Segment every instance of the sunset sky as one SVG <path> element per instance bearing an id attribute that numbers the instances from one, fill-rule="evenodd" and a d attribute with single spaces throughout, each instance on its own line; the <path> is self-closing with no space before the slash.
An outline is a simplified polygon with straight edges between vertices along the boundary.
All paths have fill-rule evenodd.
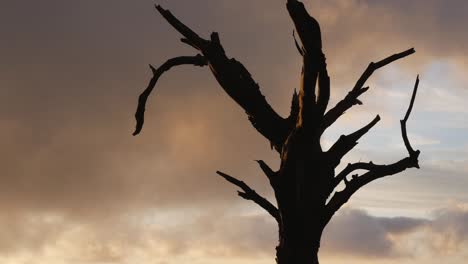
<path id="1" fill-rule="evenodd" d="M 273 264 L 278 231 L 273 219 L 253 204 L 236 197 L 236 189 L 215 174 L 218 169 L 242 179 L 273 201 L 272 190 L 254 160 L 263 159 L 276 169 L 280 160 L 266 140 L 252 128 L 244 112 L 220 88 L 208 68 L 181 66 L 163 76 L 148 103 L 145 126 L 140 136 L 132 137 L 137 98 L 152 76 L 147 64 L 159 65 L 169 58 L 181 55 L 195 55 L 196 51 L 179 41 L 180 37 L 155 11 L 151 0 L 40 0 L 0 0 L 0 252 L 0 264 L 239 264 Z M 391 163 L 408 155 L 401 138 L 399 120 L 405 115 L 416 75 L 421 74 L 420 90 L 407 128 L 414 147 L 421 150 L 420 170 L 413 169 L 371 184 L 359 191 L 330 223 L 323 236 L 320 259 L 323 264 L 360 263 L 429 263 L 462 264 L 468 259 L 468 77 L 468 15 L 468 0 L 384 0 L 305 0 L 308 11 L 321 23 L 324 49 L 332 82 L 331 107 L 349 91 L 369 63 L 413 47 L 418 52 L 378 71 L 367 83 L 372 88 L 361 98 L 365 105 L 353 108 L 328 131 L 322 142 L 326 149 L 341 135 L 367 124 L 377 113 L 383 120 L 364 137 L 344 162 L 371 161 L 378 163 Z M 159 4 L 168 9 L 203 36 L 218 32 L 228 55 L 241 61 L 249 70 L 272 106 L 284 117 L 288 114 L 292 93 L 299 85 L 301 61 L 292 37 L 293 26 L 285 7 L 285 0 L 159 0 Z"/>

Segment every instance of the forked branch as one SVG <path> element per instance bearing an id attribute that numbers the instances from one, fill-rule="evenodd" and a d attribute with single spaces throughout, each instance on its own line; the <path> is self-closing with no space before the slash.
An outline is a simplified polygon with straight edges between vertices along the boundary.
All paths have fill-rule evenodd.
<path id="1" fill-rule="evenodd" d="M 279 222 L 280 221 L 280 217 L 278 209 L 265 198 L 259 195 L 256 191 L 249 187 L 246 183 L 235 178 L 229 175 L 219 171 L 217 171 L 218 176 L 219 175 L 229 182 L 237 186 L 242 189 L 242 191 L 238 191 L 238 195 L 243 198 L 247 200 L 251 200 L 264 209 Z"/>
<path id="2" fill-rule="evenodd" d="M 414 151 L 408 139 L 406 127 L 406 123 L 412 110 L 419 84 L 419 77 L 417 77 L 410 104 L 403 120 L 401 120 L 401 126 L 402 136 L 405 143 L 405 147 L 410 155 L 392 164 L 386 165 L 375 165 L 371 163 L 359 163 L 354 165 L 350 165 L 334 179 L 337 186 L 340 180 L 344 180 L 346 184 L 344 190 L 335 193 L 326 206 L 326 222 L 328 222 L 336 211 L 347 202 L 352 195 L 357 192 L 360 188 L 373 181 L 380 178 L 396 174 L 410 168 L 419 168 L 418 158 L 420 154 L 419 150 Z M 364 169 L 369 171 L 362 175 L 354 178 L 349 181 L 345 177 L 355 169 Z"/>
<path id="3" fill-rule="evenodd" d="M 259 87 L 245 67 L 237 60 L 228 58 L 216 32 L 212 33 L 209 40 L 201 38 L 200 36 L 174 16 L 171 12 L 158 5 L 155 7 L 161 15 L 184 37 L 182 41 L 200 51 L 206 59 L 214 76 L 227 94 L 246 111 L 249 119 L 254 127 L 264 136 L 268 139 L 275 148 L 279 151 L 287 135 L 288 130 L 288 122 L 277 114 L 269 104 L 261 92 Z"/>

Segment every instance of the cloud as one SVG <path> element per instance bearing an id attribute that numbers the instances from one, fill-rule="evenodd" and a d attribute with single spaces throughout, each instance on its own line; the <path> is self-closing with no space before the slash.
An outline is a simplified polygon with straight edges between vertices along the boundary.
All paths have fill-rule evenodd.
<path id="1" fill-rule="evenodd" d="M 432 219 L 400 217 L 380 217 L 372 216 L 364 211 L 352 209 L 345 209 L 337 215 L 326 229 L 322 245 L 324 255 L 346 255 L 362 257 L 417 259 L 422 250 L 429 256 L 438 257 L 450 256 L 468 253 L 463 250 L 468 243 L 468 208 L 463 205 L 454 205 L 434 211 Z"/>
<path id="2" fill-rule="evenodd" d="M 196 263 L 208 259 L 233 259 L 266 258 L 274 247 L 276 234 L 273 220 L 263 216 L 247 215 L 228 215 L 225 211 L 213 210 L 184 219 L 171 219 L 172 222 L 158 222 L 158 216 L 168 214 L 173 216 L 185 214 L 180 210 L 172 211 L 157 210 L 153 217 L 146 212 L 134 212 L 121 217 L 108 216 L 90 221 L 75 219 L 68 216 L 42 212 L 38 214 L 19 214 L 17 218 L 5 215 L 0 216 L 0 225 L 9 227 L 0 235 L 0 260 L 14 263 L 20 256 L 25 262 L 34 260 L 39 263 L 125 263 L 139 261 L 145 263 L 152 261 L 171 263 L 177 263 L 184 259 L 192 259 Z"/>
<path id="3" fill-rule="evenodd" d="M 276 237 L 274 224 L 260 216 L 232 216 L 223 211 L 213 213 L 213 207 L 245 205 L 235 194 L 234 188 L 213 174 L 219 169 L 245 179 L 261 193 L 271 196 L 271 190 L 253 160 L 262 158 L 277 168 L 277 156 L 250 125 L 244 113 L 223 93 L 207 69 L 181 67 L 164 76 L 149 104 L 145 129 L 139 138 L 130 137 L 137 97 L 151 76 L 146 63 L 159 64 L 171 56 L 195 54 L 192 50 L 178 43 L 179 35 L 157 15 L 148 1 L 47 1 L 9 1 L 0 10 L 0 32 L 6 41 L 0 42 L 0 143 L 0 206 L 9 213 L 0 214 L 0 224 L 5 227 L 0 238 L 0 253 L 12 263 L 27 263 L 26 259 L 47 258 L 58 263 L 85 263 L 96 261 L 125 262 L 129 259 L 159 258 L 155 263 L 176 263 L 166 256 L 188 256 L 200 259 L 205 256 L 254 258 L 273 253 Z M 438 136 L 421 132 L 464 127 L 463 91 L 466 54 L 463 43 L 467 43 L 465 31 L 467 4 L 463 1 L 351 1 L 332 1 L 307 1 L 308 9 L 321 22 L 324 35 L 324 45 L 332 78 L 334 102 L 347 90 L 370 62 L 415 45 L 418 53 L 378 73 L 370 82 L 373 87 L 411 86 L 415 73 L 427 70 L 427 83 L 438 83 L 422 94 L 424 111 L 433 113 L 423 117 L 424 122 L 441 121 L 429 129 L 425 126 L 414 133 L 425 144 L 440 142 L 437 146 L 448 144 Z M 165 5 L 204 36 L 218 30 L 228 54 L 244 62 L 260 85 L 267 98 L 280 113 L 287 114 L 293 89 L 298 86 L 301 63 L 292 39 L 292 25 L 282 1 L 266 1 L 201 0 L 187 8 L 187 1 L 162 1 Z M 442 212 L 428 223 L 420 219 L 374 217 L 362 211 L 349 210 L 336 217 L 324 246 L 324 252 L 339 251 L 349 255 L 391 257 L 403 255 L 394 238 L 425 229 L 434 236 L 434 252 L 459 250 L 466 241 L 464 211 L 452 209 Z M 404 210 L 389 205 L 396 195 L 402 200 L 417 200 L 418 209 L 442 197 L 460 196 L 466 181 L 457 181 L 465 171 L 439 159 L 446 151 L 437 149 L 431 152 L 430 166 L 423 172 L 429 177 L 410 177 L 392 182 L 384 199 L 380 194 L 372 196 L 389 210 Z M 153 210 L 166 214 L 169 209 L 180 210 L 176 217 L 186 220 L 166 230 L 153 226 L 150 233 L 132 214 L 142 217 Z M 367 102 L 370 108 L 394 113 L 389 99 Z M 397 90 L 392 96 L 372 88 L 369 97 L 404 100 Z M 188 209 L 207 213 L 189 222 Z M 395 154 L 386 148 L 379 157 L 385 160 Z M 357 117 L 365 119 L 369 109 L 357 110 Z M 447 137 L 458 138 L 463 132 L 450 130 Z M 446 63 L 448 68 L 432 67 L 434 61 Z M 368 242 L 350 243 L 361 237 Z M 348 129 L 357 119 L 347 120 Z M 461 152 L 459 159 L 466 160 L 466 152 Z M 377 142 L 394 142 L 378 138 Z M 399 130 L 395 135 L 401 144 Z"/>
<path id="4" fill-rule="evenodd" d="M 437 252 L 445 253 L 448 254 L 461 251 L 468 243 L 468 207 L 465 205 L 455 205 L 451 207 L 438 210 L 434 214 L 434 219 L 428 227 L 431 233 L 433 239 L 430 240 L 433 247 Z"/>
<path id="5" fill-rule="evenodd" d="M 339 215 L 335 217 L 326 229 L 323 240 L 322 246 L 324 254 L 335 255 L 345 255 L 371 257 L 383 257 L 390 258 L 399 257 L 404 254 L 396 249 L 395 241 L 392 239 L 392 235 L 399 235 L 411 232 L 423 226 L 427 220 L 402 217 L 387 218 L 389 217 L 378 217 L 372 216 L 363 211 L 359 210 L 344 209 Z"/>
<path id="6" fill-rule="evenodd" d="M 150 260 L 175 264 L 188 258 L 196 263 L 216 259 L 220 261 L 233 259 L 248 261 L 267 259 L 272 259 L 277 241 L 276 224 L 269 216 L 241 212 L 237 210 L 228 210 L 220 208 L 202 212 L 179 208 L 177 209 L 133 212 L 117 218 L 111 216 L 91 221 L 85 221 L 50 213 L 20 215 L 16 218 L 0 216 L 0 225 L 9 227 L 0 238 L 0 259 L 13 260 L 26 252 L 25 258 L 35 259 L 42 263 L 90 263 L 99 262 L 126 263 L 138 261 L 145 263 Z M 437 259 L 456 256 L 463 253 L 468 241 L 468 211 L 466 206 L 458 205 L 434 211 L 432 219 L 401 217 L 381 217 L 373 216 L 362 210 L 346 208 L 337 214 L 325 231 L 320 254 L 323 259 L 345 257 L 352 259 L 367 259 L 398 260 L 404 263 L 418 260 L 425 257 Z M 424 255 L 415 254 L 424 251 Z M 167 216 L 171 221 L 164 221 Z"/>

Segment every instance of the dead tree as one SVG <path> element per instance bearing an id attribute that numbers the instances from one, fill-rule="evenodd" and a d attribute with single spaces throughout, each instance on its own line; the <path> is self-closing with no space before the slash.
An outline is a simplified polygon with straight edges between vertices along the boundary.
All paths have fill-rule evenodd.
<path id="1" fill-rule="evenodd" d="M 418 161 L 419 151 L 412 148 L 406 132 L 406 124 L 413 106 L 419 82 L 417 77 L 408 111 L 401 123 L 401 132 L 408 156 L 392 164 L 380 165 L 369 162 L 361 162 L 350 164 L 340 172 L 335 172 L 343 157 L 357 145 L 360 138 L 381 120 L 378 115 L 369 123 L 357 131 L 340 137 L 329 150 L 324 150 L 319 141 L 324 132 L 348 110 L 354 106 L 363 104 L 358 98 L 370 88 L 364 86 L 366 82 L 375 71 L 395 61 L 414 53 L 414 48 L 395 54 L 377 62 L 371 62 L 349 93 L 338 103 L 327 111 L 330 95 L 330 80 L 322 47 L 321 34 L 318 22 L 308 14 L 302 2 L 295 0 L 287 0 L 287 9 L 293 21 L 301 44 L 296 41 L 296 46 L 303 60 L 299 95 L 294 91 L 289 118 L 284 118 L 277 114 L 267 101 L 249 72 L 239 61 L 228 57 L 220 41 L 218 33 L 212 33 L 209 40 L 201 37 L 167 10 L 157 4 L 156 9 L 174 29 L 184 37 L 180 40 L 198 51 L 199 55 L 178 57 L 170 59 L 157 69 L 152 66 L 153 76 L 148 87 L 139 97 L 138 108 L 135 115 L 137 123 L 134 135 L 138 134 L 143 126 L 146 101 L 162 74 L 175 66 L 185 65 L 208 66 L 224 91 L 244 110 L 255 129 L 267 139 L 279 154 L 281 161 L 280 168 L 276 171 L 272 169 L 262 160 L 257 161 L 274 190 L 277 206 L 274 205 L 242 181 L 222 172 L 217 172 L 220 176 L 241 189 L 238 193 L 244 199 L 253 201 L 268 212 L 277 221 L 279 229 L 279 244 L 276 248 L 276 260 L 278 264 L 318 264 L 318 254 L 322 232 L 332 217 L 360 188 L 377 179 L 399 173 L 409 168 L 419 168 Z M 338 186 L 344 182 L 344 189 Z"/>

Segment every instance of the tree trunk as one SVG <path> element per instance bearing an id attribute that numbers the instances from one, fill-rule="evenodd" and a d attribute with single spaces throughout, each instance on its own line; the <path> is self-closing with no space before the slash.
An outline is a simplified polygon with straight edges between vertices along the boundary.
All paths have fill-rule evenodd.
<path id="1" fill-rule="evenodd" d="M 313 136 L 316 127 L 309 128 L 305 127 L 306 122 L 294 128 L 283 149 L 281 157 L 282 161 L 279 173 L 279 183 L 281 187 L 275 189 L 276 196 L 280 213 L 279 232 L 280 241 L 277 250 L 277 264 L 318 264 L 318 254 L 321 236 L 325 225 L 322 217 L 328 195 L 326 186 L 330 186 L 330 181 L 334 176 L 334 168 L 326 165 L 326 156 L 320 145 L 319 138 Z"/>
<path id="2" fill-rule="evenodd" d="M 320 240 L 322 231 L 318 229 L 319 223 L 307 223 L 307 226 L 290 226 L 288 231 L 283 230 L 280 234 L 280 242 L 276 249 L 277 263 L 280 264 L 318 264 L 318 253 L 320 245 Z M 313 230 L 318 230 L 312 235 L 309 230 Z"/>
<path id="3" fill-rule="evenodd" d="M 276 257 L 277 264 L 319 264 L 318 255 L 318 248 L 310 245 L 305 245 L 301 246 L 284 244 L 278 246 L 277 249 Z"/>

